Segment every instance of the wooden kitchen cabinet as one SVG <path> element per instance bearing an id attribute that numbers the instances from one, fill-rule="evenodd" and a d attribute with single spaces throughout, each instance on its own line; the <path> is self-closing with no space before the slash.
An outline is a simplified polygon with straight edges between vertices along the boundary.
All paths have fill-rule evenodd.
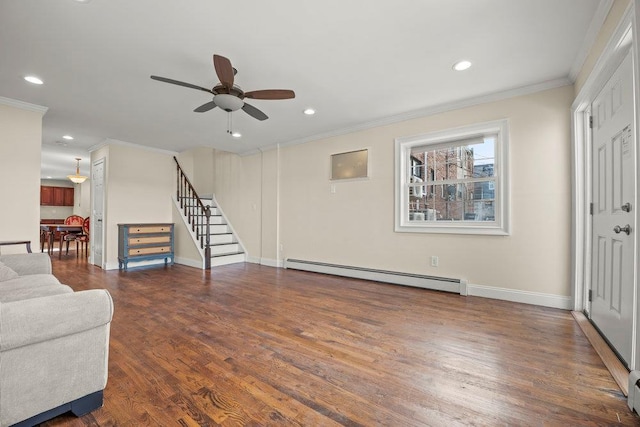
<path id="1" fill-rule="evenodd" d="M 40 196 L 41 198 L 41 205 L 46 206 L 74 206 L 74 191 L 75 191 L 73 187 L 61 187 L 45 186 L 41 186 Z"/>
<path id="2" fill-rule="evenodd" d="M 41 186 L 40 196 L 41 198 L 41 203 L 39 204 L 46 206 L 53 206 L 53 191 L 54 187 L 46 186 Z"/>
<path id="3" fill-rule="evenodd" d="M 64 188 L 60 187 L 53 187 L 53 206 L 65 206 L 64 203 Z"/>
<path id="4" fill-rule="evenodd" d="M 73 188 L 64 188 L 63 206 L 74 206 L 74 199 L 75 189 Z"/>

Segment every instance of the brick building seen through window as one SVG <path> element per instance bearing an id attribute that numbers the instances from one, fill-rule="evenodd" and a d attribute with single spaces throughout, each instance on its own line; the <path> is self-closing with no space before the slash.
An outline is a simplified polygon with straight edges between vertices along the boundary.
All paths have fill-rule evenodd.
<path id="1" fill-rule="evenodd" d="M 491 179 L 494 175 L 493 140 L 484 140 L 482 153 L 478 153 L 478 146 L 470 145 L 452 146 L 434 150 L 427 147 L 416 147 L 411 150 L 410 182 L 414 185 L 409 186 L 409 221 L 495 221 L 495 180 Z"/>

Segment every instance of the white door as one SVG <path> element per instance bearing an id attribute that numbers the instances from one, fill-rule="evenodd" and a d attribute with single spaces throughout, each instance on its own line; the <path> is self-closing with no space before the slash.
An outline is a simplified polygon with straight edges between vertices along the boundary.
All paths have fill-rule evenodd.
<path id="1" fill-rule="evenodd" d="M 91 181 L 92 185 L 91 196 L 92 194 L 91 229 L 91 262 L 103 268 L 103 228 L 104 206 L 104 194 L 105 158 L 96 161 L 92 164 Z"/>
<path id="2" fill-rule="evenodd" d="M 634 269 L 636 229 L 634 219 L 636 215 L 635 163 L 634 94 L 632 59 L 630 51 L 591 105 L 593 121 L 592 138 L 592 199 L 593 205 L 592 230 L 591 319 L 620 357 L 630 366 L 632 361 L 634 296 Z"/>

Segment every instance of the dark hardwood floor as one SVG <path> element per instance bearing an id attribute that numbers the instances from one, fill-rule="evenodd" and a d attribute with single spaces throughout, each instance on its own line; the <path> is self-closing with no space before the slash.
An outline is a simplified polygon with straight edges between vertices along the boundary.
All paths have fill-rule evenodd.
<path id="1" fill-rule="evenodd" d="M 403 287 L 248 264 L 219 267 L 209 273 L 183 266 L 132 269 L 127 272 L 103 271 L 70 254 L 61 260 L 53 257 L 54 275 L 76 290 L 107 288 L 115 299 L 115 313 L 111 328 L 109 375 L 104 407 L 80 419 L 65 415 L 48 422 L 46 426 L 202 426 L 229 425 L 379 426 L 528 425 L 537 426 L 640 425 L 640 419 L 628 409 L 624 396 L 568 311 Z"/>

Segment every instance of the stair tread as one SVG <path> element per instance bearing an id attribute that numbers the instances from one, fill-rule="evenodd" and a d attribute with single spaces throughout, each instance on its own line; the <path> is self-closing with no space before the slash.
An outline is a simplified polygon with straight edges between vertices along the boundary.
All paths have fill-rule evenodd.
<path id="1" fill-rule="evenodd" d="M 211 257 L 212 258 L 217 258 L 226 256 L 239 255 L 244 254 L 244 252 L 242 251 L 232 251 L 234 252 L 229 252 L 216 254 L 212 254 Z"/>

